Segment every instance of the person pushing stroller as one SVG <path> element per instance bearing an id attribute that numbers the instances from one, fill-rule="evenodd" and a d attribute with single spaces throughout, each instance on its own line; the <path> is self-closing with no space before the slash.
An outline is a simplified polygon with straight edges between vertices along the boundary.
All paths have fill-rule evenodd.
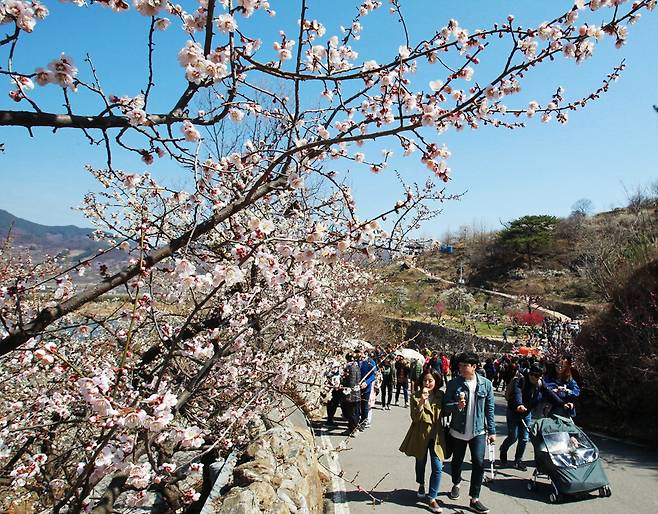
<path id="1" fill-rule="evenodd" d="M 523 471 L 528 470 L 523 463 L 523 456 L 529 437 L 528 429 L 532 420 L 532 410 L 542 402 L 546 401 L 567 411 L 573 410 L 573 403 L 565 402 L 547 387 L 542 380 L 543 368 L 537 364 L 532 364 L 527 373 L 513 379 L 510 385 L 511 389 L 507 395 L 507 401 L 506 418 L 508 435 L 500 447 L 500 465 L 507 465 L 507 454 L 511 446 L 518 441 L 513 464 L 514 468 Z"/>

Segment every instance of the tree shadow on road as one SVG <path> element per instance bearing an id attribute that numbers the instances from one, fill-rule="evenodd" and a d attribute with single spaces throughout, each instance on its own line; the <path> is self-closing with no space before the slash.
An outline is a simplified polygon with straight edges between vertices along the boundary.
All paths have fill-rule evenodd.
<path id="1" fill-rule="evenodd" d="M 549 481 L 540 479 L 538 480 L 536 489 L 532 491 L 528 490 L 528 486 L 529 480 L 515 477 L 509 477 L 502 480 L 496 480 L 484 484 L 484 487 L 495 493 L 504 495 L 524 500 L 532 500 L 549 504 L 549 496 L 553 489 Z M 563 497 L 560 503 L 577 503 L 581 501 L 595 499 L 599 497 L 597 492 L 593 493 L 581 493 L 574 495 Z"/>
<path id="2" fill-rule="evenodd" d="M 378 505 L 382 503 L 398 505 L 402 507 L 414 507 L 424 511 L 431 512 L 428 505 L 427 501 L 418 499 L 415 490 L 405 489 L 395 489 L 390 491 L 376 491 L 372 493 Z M 345 502 L 349 504 L 354 503 L 365 503 L 374 507 L 373 500 L 366 493 L 359 491 L 352 490 L 345 493 Z M 446 492 L 440 492 L 438 496 L 438 501 L 442 507 L 458 513 L 463 512 L 472 512 L 462 505 L 454 504 L 448 497 Z"/>
<path id="3" fill-rule="evenodd" d="M 589 434 L 599 449 L 601 458 L 604 464 L 604 469 L 609 469 L 623 472 L 627 468 L 640 468 L 649 472 L 658 477 L 658 451 L 647 447 L 637 446 L 622 443 L 609 439 Z"/>

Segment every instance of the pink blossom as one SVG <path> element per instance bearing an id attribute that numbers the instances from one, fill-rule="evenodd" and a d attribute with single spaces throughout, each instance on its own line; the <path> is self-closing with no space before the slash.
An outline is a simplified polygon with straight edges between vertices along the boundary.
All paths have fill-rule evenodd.
<path id="1" fill-rule="evenodd" d="M 39 349 L 34 352 L 34 356 L 40 361 L 45 364 L 51 364 L 54 362 L 54 358 L 50 353 L 43 349 Z"/>
<path id="2" fill-rule="evenodd" d="M 184 489 L 182 499 L 185 504 L 190 504 L 197 501 L 200 497 L 200 493 L 196 491 L 196 490 L 192 488 L 189 488 L 185 490 Z"/>
<path id="3" fill-rule="evenodd" d="M 367 72 L 375 70 L 379 67 L 378 63 L 374 60 L 369 60 L 364 62 L 362 68 L 364 72 Z"/>
<path id="4" fill-rule="evenodd" d="M 130 125 L 134 126 L 138 126 L 146 124 L 148 120 L 147 115 L 145 111 L 141 109 L 133 109 L 127 113 L 127 117 Z"/>
<path id="5" fill-rule="evenodd" d="M 431 90 L 437 92 L 443 89 L 444 85 L 442 81 L 438 80 L 433 80 L 435 81 L 430 81 L 429 85 Z"/>
<path id="6" fill-rule="evenodd" d="M 217 17 L 217 26 L 221 32 L 226 33 L 233 32 L 237 30 L 238 26 L 233 16 L 229 14 L 223 14 Z"/>
<path id="7" fill-rule="evenodd" d="M 240 122 L 244 117 L 244 112 L 239 109 L 235 108 L 233 108 L 229 110 L 229 116 L 232 121 L 236 122 Z"/>
<path id="8" fill-rule="evenodd" d="M 162 31 L 166 30 L 169 26 L 171 22 L 168 18 L 159 18 L 155 20 L 155 24 L 154 25 L 157 30 Z"/>
<path id="9" fill-rule="evenodd" d="M 59 59 L 55 59 L 48 64 L 48 68 L 52 74 L 52 78 L 50 81 L 59 85 L 64 88 L 72 87 L 78 71 L 69 57 L 62 53 Z M 37 80 L 39 83 L 39 78 Z"/>
<path id="10" fill-rule="evenodd" d="M 177 468 L 176 464 L 174 463 L 168 463 L 166 462 L 162 464 L 162 470 L 166 472 L 167 473 L 172 474 Z"/>
<path id="11" fill-rule="evenodd" d="M 151 465 L 148 461 L 140 465 L 129 464 L 129 475 L 126 484 L 139 489 L 145 489 L 149 484 L 153 476 Z"/>
<path id="12" fill-rule="evenodd" d="M 36 75 L 35 78 L 37 82 L 40 86 L 44 86 L 49 83 L 54 82 L 54 75 L 52 71 L 45 69 L 41 68 L 37 68 L 35 72 Z"/>
<path id="13" fill-rule="evenodd" d="M 145 16 L 156 16 L 159 12 L 165 8 L 166 4 L 166 0 L 133 0 L 136 10 L 141 14 Z"/>
<path id="14" fill-rule="evenodd" d="M 182 125 L 181 130 L 184 135 L 186 141 L 195 142 L 200 140 L 201 136 L 197 129 L 195 128 L 189 120 L 185 120 Z"/>

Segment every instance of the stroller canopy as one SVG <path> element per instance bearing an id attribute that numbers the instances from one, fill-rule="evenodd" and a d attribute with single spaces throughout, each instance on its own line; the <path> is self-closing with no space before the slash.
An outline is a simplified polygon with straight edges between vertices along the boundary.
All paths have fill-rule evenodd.
<path id="1" fill-rule="evenodd" d="M 608 480 L 599 460 L 599 450 L 587 435 L 569 418 L 554 415 L 547 418 L 540 419 L 533 424 L 530 430 L 530 437 L 534 448 L 537 467 L 549 476 L 560 493 L 571 493 L 591 491 L 608 484 Z"/>

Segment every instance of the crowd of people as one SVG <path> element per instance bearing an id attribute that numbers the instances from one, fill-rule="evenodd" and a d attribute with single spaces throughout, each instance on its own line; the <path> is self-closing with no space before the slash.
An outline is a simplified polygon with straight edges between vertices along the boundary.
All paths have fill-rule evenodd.
<path id="1" fill-rule="evenodd" d="M 568 346 L 581 329 L 580 323 L 576 321 L 568 321 L 550 317 L 545 317 L 541 324 L 527 331 L 524 337 L 519 336 L 520 327 L 516 324 L 511 327 L 505 327 L 502 332 L 503 343 L 512 343 L 512 349 L 522 346 L 529 346 L 541 348 L 548 346 Z M 511 337 L 515 338 L 511 342 Z"/>
<path id="2" fill-rule="evenodd" d="M 512 466 L 521 471 L 527 471 L 523 460 L 533 416 L 546 416 L 549 412 L 575 417 L 575 402 L 580 394 L 579 377 L 568 354 L 554 362 L 508 354 L 487 358 L 483 363 L 477 354 L 470 352 L 450 355 L 426 349 L 410 358 L 392 346 L 376 346 L 369 350 L 357 348 L 331 363 L 328 375 L 331 392 L 327 407 L 327 424 L 336 425 L 335 417 L 339 406 L 347 424 L 345 435 L 353 437 L 372 426 L 373 407 L 379 402 L 381 410 L 389 411 L 392 405 L 409 408 L 412 423 L 399 449 L 415 459 L 415 472 L 419 498 L 426 499 L 431 512 L 441 512 L 438 495 L 444 461 L 451 457 L 451 472 L 452 486 L 448 495 L 453 501 L 460 498 L 461 471 L 467 447 L 471 457 L 470 508 L 476 513 L 490 512 L 480 499 L 486 447 L 496 441 L 496 427 L 494 419 L 494 391 L 505 391 L 507 436 L 501 445 L 498 466 L 507 466 L 510 449 L 516 443 Z M 425 489 L 425 471 L 428 455 L 431 467 L 429 489 Z M 400 392 L 404 403 L 400 404 Z"/>

